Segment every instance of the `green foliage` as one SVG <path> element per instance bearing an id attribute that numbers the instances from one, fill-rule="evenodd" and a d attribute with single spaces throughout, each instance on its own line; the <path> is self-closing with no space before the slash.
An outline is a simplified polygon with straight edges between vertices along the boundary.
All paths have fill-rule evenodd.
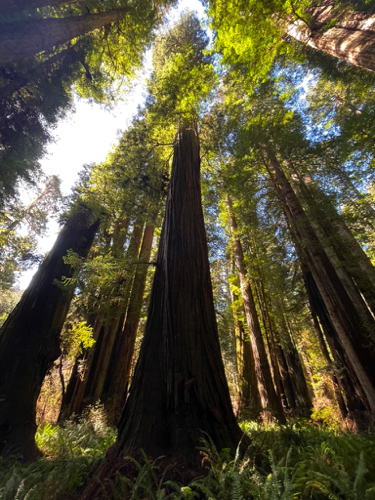
<path id="1" fill-rule="evenodd" d="M 0 178 L 0 207 L 3 197 L 15 196 L 15 184 L 20 178 L 31 184 L 40 174 L 39 161 L 44 154 L 46 145 L 52 138 L 52 130 L 59 118 L 63 117 L 72 107 L 74 94 L 100 102 L 113 103 L 119 96 L 119 88 L 126 89 L 136 69 L 142 64 L 144 51 L 152 38 L 154 29 L 163 18 L 161 8 L 173 3 L 173 1 L 150 2 L 146 0 L 135 2 L 90 0 L 67 5 L 62 2 L 59 6 L 40 9 L 27 9 L 12 13 L 10 19 L 0 15 L 0 26 L 10 21 L 19 21 L 18 28 L 27 19 L 70 18 L 74 23 L 78 16 L 83 24 L 93 14 L 117 8 L 118 14 L 116 22 L 110 23 L 82 37 L 73 37 L 74 31 L 68 30 L 65 43 L 44 53 L 1 69 L 0 74 Z"/>
<path id="2" fill-rule="evenodd" d="M 116 500 L 131 499 L 165 500 L 202 498 L 220 500 L 234 499 L 249 500 L 373 500 L 375 489 L 375 436 L 370 434 L 339 433 L 300 423 L 283 426 L 264 427 L 250 421 L 242 424 L 252 441 L 252 445 L 244 454 L 238 450 L 234 458 L 226 450 L 218 451 L 208 436 L 202 443 L 201 454 L 207 473 L 183 486 L 171 479 L 175 465 L 165 466 L 165 456 L 152 461 L 142 453 L 139 460 L 126 457 L 122 468 L 111 483 L 111 493 Z M 2 460 L 0 464 L 0 500 L 66 500 L 75 498 L 115 438 L 114 430 L 106 427 L 101 418 L 101 409 L 91 409 L 89 418 L 77 424 L 69 423 L 62 427 L 46 424 L 37 431 L 37 444 L 47 456 L 35 463 L 28 465 Z"/>
<path id="3" fill-rule="evenodd" d="M 93 328 L 88 325 L 86 321 L 79 321 L 74 324 L 69 324 L 70 328 L 64 328 L 64 333 L 63 331 L 62 338 L 61 347 L 64 354 L 73 362 L 79 354 L 85 352 L 83 351 L 91 347 L 96 343 L 93 337 Z"/>
<path id="4" fill-rule="evenodd" d="M 36 237 L 43 235 L 46 229 L 48 218 L 56 214 L 60 208 L 61 202 L 61 195 L 59 187 L 60 182 L 56 175 L 42 180 L 44 185 L 36 186 L 27 193 L 29 198 L 34 197 L 30 203 L 12 199 L 6 201 L 0 211 L 0 288 L 4 290 L 13 285 L 16 271 L 25 270 L 37 263 L 41 258 L 36 252 Z M 23 185 L 17 185 L 17 194 L 21 199 L 27 197 Z"/>
<path id="5" fill-rule="evenodd" d="M 0 467 L 0 500 L 67 500 L 76 495 L 85 479 L 98 465 L 109 445 L 113 444 L 115 437 L 114 429 L 104 428 L 95 431 L 92 422 L 85 422 L 78 424 L 70 424 L 65 427 L 53 426 L 47 424 L 38 429 L 36 437 L 37 444 L 47 457 L 29 465 L 23 465 L 18 462 L 10 462 L 1 458 Z"/>
<path id="6" fill-rule="evenodd" d="M 254 443 L 244 456 L 237 455 L 234 460 L 229 460 L 225 453 L 219 453 L 210 441 L 206 441 L 205 452 L 210 463 L 209 473 L 207 477 L 195 481 L 188 486 L 201 491 L 206 498 L 225 499 L 230 498 L 268 500 L 304 500 L 347 499 L 374 498 L 374 468 L 375 438 L 371 435 L 342 434 L 301 425 L 265 428 L 252 423 L 243 424 Z"/>
<path id="7" fill-rule="evenodd" d="M 205 100 L 211 92 L 217 80 L 217 77 L 210 59 L 204 52 L 208 42 L 207 35 L 201 27 L 198 19 L 191 13 L 184 13 L 177 24 L 165 34 L 160 36 L 156 41 L 153 58 L 154 64 L 154 73 L 149 83 L 150 101 L 149 113 L 153 122 L 161 128 L 173 127 L 171 131 L 174 134 L 176 125 L 186 124 L 188 126 L 197 121 Z"/>
<path id="8" fill-rule="evenodd" d="M 273 0 L 262 2 L 258 0 L 229 2 L 221 0 L 214 0 L 209 2 L 208 14 L 212 20 L 212 27 L 215 31 L 215 48 L 222 56 L 223 63 L 231 67 L 233 71 L 232 75 L 236 78 L 245 75 L 245 86 L 247 91 L 251 93 L 254 83 L 266 78 L 277 55 L 292 55 L 295 51 L 294 45 L 286 41 L 284 36 L 287 24 L 298 18 L 305 16 L 305 8 L 310 5 L 310 0 L 305 0 L 300 2 Z"/>

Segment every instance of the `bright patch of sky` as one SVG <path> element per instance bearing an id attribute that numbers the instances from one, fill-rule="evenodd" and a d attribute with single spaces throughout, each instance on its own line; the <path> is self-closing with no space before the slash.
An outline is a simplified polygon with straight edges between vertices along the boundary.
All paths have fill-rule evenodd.
<path id="1" fill-rule="evenodd" d="M 77 180 L 83 165 L 102 162 L 117 143 L 122 133 L 130 124 L 133 117 L 136 113 L 138 106 L 144 103 L 146 88 L 145 82 L 150 74 L 152 66 L 151 59 L 151 51 L 147 51 L 144 67 L 138 74 L 131 91 L 125 99 L 120 99 L 118 103 L 110 109 L 78 98 L 75 101 L 75 110 L 58 123 L 53 132 L 54 142 L 48 145 L 46 156 L 41 161 L 43 171 L 48 175 L 58 175 L 61 181 L 61 190 L 64 195 L 68 195 Z M 204 17 L 204 6 L 197 0 L 181 0 L 176 8 L 168 15 L 169 23 L 174 24 L 178 19 L 181 13 L 186 10 L 195 11 L 200 18 Z M 56 221 L 52 220 L 49 224 L 48 233 L 38 241 L 38 252 L 43 254 L 49 251 L 53 245 L 60 228 Z M 36 270 L 35 268 L 19 274 L 16 287 L 24 291 Z"/>

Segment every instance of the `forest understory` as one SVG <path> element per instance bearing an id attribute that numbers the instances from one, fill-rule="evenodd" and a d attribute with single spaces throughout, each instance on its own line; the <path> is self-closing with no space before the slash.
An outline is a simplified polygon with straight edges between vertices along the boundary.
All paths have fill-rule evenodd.
<path id="1" fill-rule="evenodd" d="M 264 500 L 323 499 L 358 500 L 375 498 L 375 438 L 373 433 L 355 433 L 304 421 L 291 422 L 284 426 L 260 424 L 250 421 L 242 421 L 241 427 L 253 441 L 246 453 L 233 456 L 229 450 L 217 450 L 208 436 L 203 436 L 200 447 L 201 468 L 195 471 L 184 468 L 176 458 L 162 456 L 152 460 L 142 453 L 137 459 L 125 456 L 117 466 L 118 472 L 101 484 L 97 482 L 97 489 L 102 492 L 101 498 L 158 500 L 163 499 L 251 499 Z M 85 487 L 92 479 L 108 448 L 115 442 L 116 430 L 106 425 L 102 407 L 88 409 L 87 415 L 79 422 L 67 422 L 63 426 L 44 424 L 38 428 L 36 440 L 45 457 L 32 464 L 23 464 L 16 460 L 2 458 L 0 466 L 0 499 L 5 500 L 72 500 L 79 499 Z"/>

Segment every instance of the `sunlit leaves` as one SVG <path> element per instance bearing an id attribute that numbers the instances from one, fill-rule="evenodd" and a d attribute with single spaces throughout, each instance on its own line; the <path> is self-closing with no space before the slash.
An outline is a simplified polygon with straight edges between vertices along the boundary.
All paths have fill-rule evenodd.
<path id="1" fill-rule="evenodd" d="M 215 31 L 215 48 L 222 54 L 223 62 L 231 67 L 239 75 L 243 75 L 247 90 L 250 91 L 252 87 L 258 80 L 266 77 L 277 54 L 285 54 L 294 52 L 294 46 L 284 40 L 284 32 L 286 24 L 292 20 L 296 15 L 301 15 L 305 6 L 310 3 L 306 1 L 300 2 L 296 5 L 289 1 L 269 1 L 263 2 L 256 0 L 246 1 L 242 0 L 229 2 L 221 0 L 214 0 L 209 2 L 209 15 L 212 20 L 212 26 Z"/>
<path id="2" fill-rule="evenodd" d="M 190 123 L 198 118 L 205 100 L 210 93 L 217 79 L 209 57 L 204 54 L 204 49 L 208 41 L 207 36 L 200 26 L 198 20 L 189 12 L 183 15 L 179 23 L 157 41 L 154 54 L 155 70 L 149 85 L 150 92 L 152 96 L 152 104 L 149 111 L 152 118 L 160 124 L 167 125 L 172 123 L 176 125 L 179 120 L 186 120 Z"/>

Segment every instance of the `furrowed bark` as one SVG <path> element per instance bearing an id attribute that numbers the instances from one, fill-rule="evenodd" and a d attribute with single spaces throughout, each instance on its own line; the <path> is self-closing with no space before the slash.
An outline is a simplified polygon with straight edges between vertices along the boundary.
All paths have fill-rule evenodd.
<path id="1" fill-rule="evenodd" d="M 249 416 L 254 419 L 258 418 L 262 410 L 261 401 L 258 386 L 253 353 L 249 335 L 245 331 L 244 325 L 239 319 L 237 310 L 235 304 L 237 298 L 233 292 L 231 292 L 233 317 L 235 330 L 236 356 L 237 369 L 239 380 L 239 398 L 238 411 L 240 416 Z"/>
<path id="2" fill-rule="evenodd" d="M 63 276 L 69 278 L 73 276 L 74 271 L 69 264 L 64 263 L 63 259 L 69 249 L 83 258 L 87 256 L 99 224 L 98 220 L 87 207 L 81 205 L 70 218 L 61 232 L 53 248 L 37 272 L 28 288 L 24 293 L 20 301 L 3 326 L 0 331 L 0 450 L 2 454 L 15 454 L 26 460 L 36 459 L 38 452 L 34 438 L 36 427 L 35 419 L 36 403 L 44 377 L 49 367 L 60 354 L 59 337 L 73 294 L 74 286 L 66 287 L 56 284 L 56 280 L 61 280 Z"/>
<path id="3" fill-rule="evenodd" d="M 63 18 L 55 18 L 35 19 L 28 21 L 21 21 L 10 23 L 5 23 L 1 25 L 0 38 L 0 66 L 6 66 L 23 59 L 33 57 L 39 53 L 45 51 L 50 52 L 55 47 L 67 42 L 72 39 L 109 25 L 121 19 L 122 10 L 113 9 L 104 12 L 82 16 L 74 16 Z"/>
<path id="4" fill-rule="evenodd" d="M 107 376 L 111 369 L 112 360 L 115 355 L 117 338 L 122 329 L 133 277 L 132 268 L 126 278 L 125 287 L 123 283 L 114 285 L 123 287 L 122 302 L 111 307 L 104 312 L 99 312 L 97 317 L 92 320 L 93 326 L 93 335 L 96 342 L 76 363 L 82 366 L 81 372 L 73 369 L 69 383 L 74 388 L 69 388 L 70 400 L 65 397 L 60 415 L 61 419 L 69 418 L 73 413 L 77 415 L 81 414 L 85 407 L 102 400 Z M 115 258 L 124 253 L 124 245 L 129 224 L 129 220 L 123 217 L 115 221 L 113 233 L 111 237 L 111 253 Z M 126 254 L 130 260 L 136 257 L 142 237 L 142 228 L 139 221 L 136 221 Z"/>
<path id="5" fill-rule="evenodd" d="M 218 449 L 229 448 L 234 451 L 241 439 L 243 444 L 249 444 L 237 424 L 232 408 L 221 355 L 217 329 L 210 276 L 206 238 L 201 203 L 199 141 L 195 127 L 180 129 L 176 138 L 169 191 L 162 231 L 144 338 L 129 394 L 120 422 L 117 442 L 81 499 L 90 500 L 102 498 L 102 493 L 96 485 L 106 477 L 112 476 L 116 456 L 133 455 L 139 456 L 141 447 L 151 459 L 161 456 L 191 467 L 200 468 L 198 447 L 205 431 Z"/>
<path id="6" fill-rule="evenodd" d="M 198 136 L 194 129 L 183 129 L 178 132 L 175 146 L 169 193 L 160 244 L 146 330 L 129 397 L 120 422 L 117 449 L 125 453 L 136 452 L 142 447 L 147 454 L 155 457 L 165 454 L 183 455 L 186 461 L 196 465 L 198 456 L 196 448 L 204 431 L 209 434 L 218 449 L 225 447 L 234 450 L 242 436 L 233 413 L 220 350 L 214 309 L 200 191 L 200 165 Z"/>
<path id="7" fill-rule="evenodd" d="M 309 28 L 301 19 L 287 25 L 287 34 L 297 40 L 315 49 L 345 61 L 350 64 L 357 66 L 370 71 L 375 71 L 375 15 L 367 15 L 364 13 L 347 9 L 339 11 L 334 9 L 334 3 L 328 0 L 325 0 L 317 7 L 311 11 L 311 15 L 313 26 Z M 327 25 L 333 18 L 335 21 L 331 27 Z"/>
<path id="8" fill-rule="evenodd" d="M 274 154 L 268 152 L 268 157 L 274 173 L 274 179 L 285 202 L 286 214 L 294 228 L 295 234 L 300 234 L 300 245 L 303 249 L 306 263 L 311 272 L 340 343 L 345 352 L 366 396 L 368 405 L 372 414 L 375 415 L 375 391 L 374 387 L 375 377 L 375 357 L 373 349 L 369 345 L 370 334 L 367 330 L 360 316 L 354 307 L 352 302 L 328 257 L 321 245 L 301 205 Z"/>
<path id="9" fill-rule="evenodd" d="M 233 212 L 232 204 L 228 195 L 226 200 L 229 216 L 232 237 L 233 251 L 239 276 L 243 301 L 255 363 L 255 370 L 257 375 L 259 391 L 263 408 L 271 407 L 276 417 L 281 423 L 285 423 L 285 418 L 280 400 L 277 395 L 274 387 L 263 338 L 253 295 L 247 275 L 247 271 L 245 267 L 242 246 L 240 240 L 236 237 L 237 225 Z"/>
<path id="10" fill-rule="evenodd" d="M 114 358 L 107 376 L 105 393 L 102 398 L 105 404 L 111 425 L 117 425 L 119 421 L 123 407 L 125 403 L 130 383 L 130 379 L 136 338 L 142 307 L 142 301 L 145 288 L 154 232 L 154 225 L 147 225 L 145 229 L 141 248 L 139 256 L 139 263 L 136 270 L 132 289 L 129 300 L 125 323 L 120 334 L 114 355 Z"/>

